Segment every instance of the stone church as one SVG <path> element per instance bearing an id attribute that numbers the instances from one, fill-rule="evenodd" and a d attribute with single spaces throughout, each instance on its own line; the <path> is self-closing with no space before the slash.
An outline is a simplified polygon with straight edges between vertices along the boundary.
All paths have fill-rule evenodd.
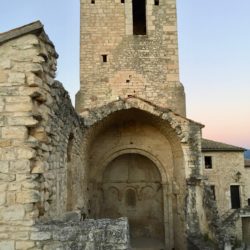
<path id="1" fill-rule="evenodd" d="M 178 45 L 176 22 L 176 0 L 81 0 L 80 69 L 80 89 L 76 96 L 76 103 L 74 109 L 67 92 L 59 82 L 55 80 L 57 55 L 56 50 L 39 21 L 0 34 L 0 250 L 24 250 L 85 249 L 91 250 L 154 249 L 179 250 L 192 249 L 230 249 L 234 246 L 249 250 L 250 242 L 250 165 L 248 161 L 244 162 L 244 149 L 202 138 L 203 125 L 186 117 L 184 88 L 179 78 Z"/>

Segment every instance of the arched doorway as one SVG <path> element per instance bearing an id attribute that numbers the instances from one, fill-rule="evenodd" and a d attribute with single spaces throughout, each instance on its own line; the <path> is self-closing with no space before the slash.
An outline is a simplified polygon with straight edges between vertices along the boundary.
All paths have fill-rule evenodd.
<path id="1" fill-rule="evenodd" d="M 185 168 L 183 151 L 180 140 L 172 126 L 178 124 L 179 120 L 169 121 L 150 113 L 155 111 L 155 107 L 146 111 L 135 108 L 129 109 L 126 105 L 125 110 L 121 110 L 121 103 L 117 108 L 111 107 L 112 112 L 107 115 L 104 110 L 101 114 L 106 114 L 107 116 L 91 126 L 88 133 L 86 152 L 88 152 L 87 164 L 88 168 L 88 188 L 89 192 L 90 216 L 93 218 L 114 218 L 125 216 L 130 219 L 130 226 L 134 206 L 140 204 L 140 207 L 147 207 L 147 201 L 145 204 L 140 200 L 144 193 L 141 190 L 143 186 L 147 196 L 151 192 L 156 192 L 156 187 L 159 187 L 158 195 L 152 198 L 153 202 L 157 204 L 155 197 L 161 197 L 158 213 L 160 216 L 156 218 L 157 226 L 152 223 L 153 227 L 144 230 L 144 224 L 138 224 L 143 231 L 130 229 L 132 236 L 136 236 L 156 237 L 166 245 L 164 246 L 156 244 L 152 246 L 161 249 L 185 249 L 185 229 L 186 231 L 185 223 L 186 189 Z M 121 179 L 111 178 L 115 172 L 116 166 L 119 166 L 118 161 L 125 162 L 128 155 L 133 155 L 133 157 L 146 159 L 149 164 L 137 164 L 137 166 L 145 166 L 149 165 L 152 170 L 158 174 L 155 179 L 140 179 L 133 182 L 128 179 Z M 137 170 L 132 172 L 130 167 L 126 173 L 137 172 L 138 167 L 133 167 Z M 181 127 L 177 125 L 178 133 L 181 133 Z M 122 173 L 121 168 L 117 167 L 118 173 Z M 114 209 L 121 206 L 121 204 L 124 210 Z M 140 105 L 146 109 L 148 104 Z M 157 234 L 158 227 L 162 234 Z M 111 203 L 114 200 L 118 202 L 115 204 Z M 146 232 L 153 232 L 151 236 Z M 152 201 L 148 201 L 150 206 Z M 129 208 L 125 210 L 125 205 Z M 128 163 L 133 160 L 127 160 Z M 148 221 L 147 226 L 151 223 Z"/>
<path id="2" fill-rule="evenodd" d="M 130 226 L 131 239 L 147 239 L 151 238 L 159 241 L 164 242 L 164 230 L 163 195 L 161 175 L 156 166 L 150 159 L 142 155 L 134 153 L 127 153 L 117 157 L 108 164 L 104 172 L 102 185 L 103 195 L 103 204 L 101 213 L 102 217 L 115 218 L 124 217 L 128 217 Z"/>

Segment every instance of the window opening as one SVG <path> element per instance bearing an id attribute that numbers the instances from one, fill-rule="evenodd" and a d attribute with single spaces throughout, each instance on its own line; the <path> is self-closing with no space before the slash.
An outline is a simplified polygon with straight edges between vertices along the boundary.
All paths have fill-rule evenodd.
<path id="1" fill-rule="evenodd" d="M 248 206 L 250 206 L 250 197 L 248 200 Z"/>
<path id="2" fill-rule="evenodd" d="M 156 6 L 159 6 L 159 0 L 155 0 L 154 2 Z"/>
<path id="3" fill-rule="evenodd" d="M 211 191 L 212 191 L 213 199 L 216 200 L 215 187 L 215 185 L 210 185 Z"/>
<path id="4" fill-rule="evenodd" d="M 212 169 L 212 157 L 210 156 L 206 156 L 204 157 L 205 165 L 205 169 Z"/>
<path id="5" fill-rule="evenodd" d="M 71 162 L 72 157 L 72 153 L 73 145 L 74 135 L 71 133 L 69 136 L 67 150 L 67 162 Z"/>
<path id="6" fill-rule="evenodd" d="M 91 4 L 95 4 L 95 0 L 91 0 Z"/>
<path id="7" fill-rule="evenodd" d="M 103 61 L 104 62 L 106 63 L 107 61 L 107 55 L 102 55 Z"/>
<path id="8" fill-rule="evenodd" d="M 136 35 L 146 35 L 146 4 L 145 0 L 133 0 L 133 34 Z"/>
<path id="9" fill-rule="evenodd" d="M 231 202 L 231 208 L 233 209 L 237 209 L 241 207 L 240 204 L 240 194 L 239 185 L 234 185 L 230 186 Z"/>
<path id="10" fill-rule="evenodd" d="M 124 4 L 125 2 L 125 0 L 121 0 L 121 3 Z"/>

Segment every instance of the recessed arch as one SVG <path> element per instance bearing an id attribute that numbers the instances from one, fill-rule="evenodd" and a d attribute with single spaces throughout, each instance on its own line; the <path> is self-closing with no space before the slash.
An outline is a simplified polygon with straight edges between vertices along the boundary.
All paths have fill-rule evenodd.
<path id="1" fill-rule="evenodd" d="M 88 153 L 88 176 L 90 195 L 94 209 L 92 216 L 96 218 L 100 215 L 102 208 L 102 203 L 98 204 L 97 200 L 102 199 L 105 188 L 102 188 L 102 176 L 106 166 L 114 159 L 121 155 L 129 153 L 136 153 L 144 156 L 151 160 L 160 172 L 161 180 L 161 185 L 154 188 L 163 190 L 164 215 L 165 241 L 169 250 L 174 247 L 175 241 L 178 242 L 185 237 L 185 229 L 184 224 L 185 216 L 184 211 L 186 192 L 186 173 L 190 170 L 186 168 L 185 157 L 188 157 L 189 137 L 189 129 L 200 128 L 200 126 L 185 118 L 175 114 L 170 110 L 161 108 L 143 100 L 133 97 L 123 100 L 119 100 L 99 108 L 86 112 L 84 120 L 87 130 L 85 139 L 86 145 L 85 149 Z M 151 192 L 150 186 L 143 190 L 137 190 L 138 199 L 143 196 L 147 197 L 147 192 Z M 126 189 L 125 187 L 119 194 L 119 200 L 124 200 Z"/>
<path id="2" fill-rule="evenodd" d="M 116 150 L 109 152 L 110 153 L 109 155 L 105 155 L 98 163 L 97 165 L 100 167 L 96 168 L 98 171 L 94 174 L 96 177 L 99 176 L 101 177 L 107 165 L 115 159 L 121 155 L 132 153 L 130 154 L 138 154 L 146 157 L 150 159 L 157 167 L 159 171 L 161 176 L 161 180 L 162 184 L 166 184 L 170 181 L 168 181 L 169 177 L 168 177 L 163 165 L 162 164 L 159 159 L 158 159 L 151 153 L 147 151 L 140 148 L 135 148 L 128 144 L 114 149 Z"/>
<path id="3" fill-rule="evenodd" d="M 161 243 L 165 242 L 164 225 L 164 215 L 163 192 L 161 181 L 160 173 L 157 166 L 147 157 L 134 152 L 124 152 L 123 152 L 110 161 L 105 168 L 103 174 L 102 188 L 104 193 L 104 199 L 101 201 L 102 205 L 100 216 L 104 218 L 109 217 L 113 218 L 128 217 L 130 226 L 132 242 L 132 247 L 135 239 L 145 238 L 146 237 Z"/>

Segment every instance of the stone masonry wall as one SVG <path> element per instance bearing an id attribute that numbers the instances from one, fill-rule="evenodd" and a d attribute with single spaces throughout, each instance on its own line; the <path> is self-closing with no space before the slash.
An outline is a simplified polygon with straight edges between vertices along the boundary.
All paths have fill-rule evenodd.
<path id="1" fill-rule="evenodd" d="M 1 224 L 0 229 L 0 249 L 14 249 L 15 245 L 18 250 L 20 241 L 29 240 L 29 234 L 26 229 L 35 224 L 35 219 L 39 216 L 39 212 L 41 205 L 44 201 L 42 189 L 44 190 L 42 174 L 48 166 L 41 161 L 37 151 L 41 150 L 48 151 L 48 146 L 39 139 L 35 137 L 40 128 L 40 124 L 43 119 L 43 111 L 47 107 L 43 104 L 47 101 L 46 90 L 49 86 L 44 84 L 42 76 L 47 76 L 50 83 L 53 78 L 48 73 L 53 74 L 55 66 L 56 53 L 51 49 L 49 44 L 44 43 L 34 35 L 26 35 L 5 43 L 0 46 L 0 110 L 1 114 L 0 133 L 0 189 L 1 193 L 0 212 L 0 220 Z M 50 55 L 50 62 L 45 64 L 45 60 L 47 60 Z M 46 134 L 41 130 L 40 135 Z M 49 55 L 45 58 L 45 52 Z M 48 51 L 45 49 L 48 45 Z"/>
<path id="2" fill-rule="evenodd" d="M 60 217 L 69 207 L 74 208 L 77 204 L 80 208 L 85 205 L 82 197 L 75 200 L 75 204 L 67 204 L 67 196 L 84 192 L 84 171 L 80 171 L 82 160 L 80 142 L 82 138 L 81 121 L 71 104 L 68 94 L 59 83 L 54 81 L 57 55 L 52 44 L 43 31 L 38 34 L 28 34 L 8 41 L 0 45 L 0 157 L 0 249 L 28 249 L 34 247 L 33 231 L 39 231 L 34 226 L 39 218 L 52 218 Z M 79 185 L 67 190 L 69 169 L 74 169 L 73 177 Z"/>
<path id="3" fill-rule="evenodd" d="M 82 222 L 60 222 L 52 221 L 48 223 L 37 225 L 38 233 L 36 232 L 32 233 L 31 237 L 36 241 L 36 249 L 49 250 L 59 249 L 66 250 L 72 250 L 77 249 L 85 250 L 125 250 L 129 249 L 129 234 L 128 223 L 127 219 L 122 218 L 120 219 L 112 220 L 108 219 L 94 220 L 86 220 Z"/>
<path id="4" fill-rule="evenodd" d="M 203 163 L 204 174 L 208 179 L 208 185 L 214 185 L 215 191 L 216 205 L 218 209 L 218 214 L 220 218 L 221 222 L 220 232 L 224 232 L 224 241 L 231 241 L 231 245 L 235 244 L 234 240 L 237 241 L 241 241 L 243 237 L 242 224 L 242 220 L 241 215 L 244 216 L 244 210 L 248 211 L 248 200 L 250 196 L 249 187 L 250 187 L 249 180 L 249 175 L 247 174 L 247 170 L 244 166 L 244 154 L 242 151 L 238 152 L 227 152 L 203 152 L 203 160 L 204 162 L 204 156 L 212 156 L 212 169 L 205 169 L 205 164 Z M 240 195 L 241 209 L 231 209 L 231 201 L 230 186 L 233 185 L 240 185 Z M 246 213 L 249 215 L 249 212 Z"/>
<path id="5" fill-rule="evenodd" d="M 76 109 L 80 113 L 86 109 L 100 106 L 116 100 L 120 97 L 125 98 L 131 95 L 145 99 L 160 106 L 172 109 L 174 112 L 185 115 L 185 96 L 183 87 L 179 80 L 178 49 L 176 21 L 176 4 L 175 0 L 160 0 L 159 5 L 155 5 L 153 0 L 146 1 L 147 35 L 133 35 L 132 0 L 127 0 L 123 2 L 114 0 L 96 0 L 94 4 L 89 0 L 81 0 L 81 55 L 80 59 L 81 75 L 81 87 L 76 99 Z M 107 55 L 107 62 L 103 62 L 103 55 Z"/>
<path id="6" fill-rule="evenodd" d="M 85 206 L 86 193 L 87 185 L 86 177 L 84 168 L 82 164 L 84 157 L 81 151 L 82 135 L 83 131 L 81 119 L 76 113 L 71 104 L 68 94 L 59 82 L 54 82 L 51 86 L 51 95 L 53 101 L 49 107 L 48 116 L 51 118 L 43 120 L 45 130 L 47 133 L 44 139 L 49 141 L 49 152 L 40 151 L 40 156 L 43 162 L 47 162 L 48 167 L 44 173 L 43 172 L 45 192 L 46 192 L 43 206 L 45 215 L 53 218 L 56 216 L 61 216 L 64 212 Z"/>
<path id="7" fill-rule="evenodd" d="M 213 163 L 212 169 L 205 169 L 205 165 L 203 161 L 204 174 L 208 179 L 208 183 L 215 186 L 215 193 L 218 210 L 221 217 L 226 213 L 231 210 L 230 185 L 240 185 L 241 190 L 240 195 L 241 193 L 241 203 L 242 207 L 247 206 L 247 197 L 243 196 L 246 194 L 245 190 L 248 185 L 247 176 L 245 175 L 244 160 L 243 152 L 204 152 L 203 156 L 212 156 L 212 165 Z M 240 174 L 238 179 L 237 173 L 241 173 Z M 223 176 L 223 178 L 220 177 Z"/>

